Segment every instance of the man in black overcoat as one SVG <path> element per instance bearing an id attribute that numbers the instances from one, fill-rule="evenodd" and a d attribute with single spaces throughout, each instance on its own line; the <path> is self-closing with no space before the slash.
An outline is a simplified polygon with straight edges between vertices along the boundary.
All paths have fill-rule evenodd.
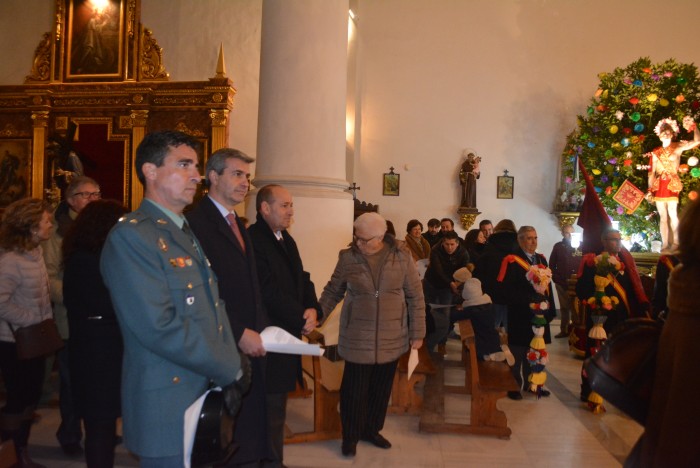
<path id="1" fill-rule="evenodd" d="M 526 275 L 531 265 L 547 266 L 546 258 L 541 254 L 536 252 L 537 246 L 537 232 L 533 226 L 522 226 L 518 231 L 517 237 L 519 246 L 514 253 L 504 258 L 501 271 L 507 266 L 504 276 L 499 274 L 499 279 L 503 281 L 504 289 L 508 291 L 508 344 L 515 358 L 515 363 L 512 369 L 514 377 L 523 390 L 528 388 L 528 378 L 531 372 L 530 366 L 525 357 L 533 337 L 532 324 L 533 313 L 530 304 L 540 304 L 546 301 L 549 308 L 545 310 L 543 314 L 547 321 L 544 336 L 545 343 L 549 344 L 551 340 L 549 324 L 555 315 L 555 305 L 551 291 L 552 287 L 551 282 L 545 294 L 537 293 Z M 508 392 L 509 399 L 521 400 L 523 395 L 519 392 Z M 550 395 L 550 391 L 542 389 L 540 395 L 545 397 Z"/>
<path id="2" fill-rule="evenodd" d="M 294 212 L 292 195 L 280 185 L 267 185 L 260 189 L 256 197 L 257 221 L 248 229 L 254 248 L 258 275 L 264 303 L 271 325 L 280 327 L 298 338 L 312 331 L 321 315 L 321 311 L 310 275 L 304 269 L 296 243 L 287 230 L 291 225 Z M 287 394 L 296 389 L 296 382 L 302 378 L 300 355 L 269 353 L 266 358 L 267 371 L 266 375 L 268 422 L 274 466 L 282 466 Z"/>
<path id="3" fill-rule="evenodd" d="M 252 383 L 249 393 L 244 397 L 239 415 L 236 419 L 234 438 L 239 447 L 227 466 L 256 466 L 272 458 L 269 448 L 266 411 L 265 352 L 259 333 L 269 324 L 261 297 L 252 243 L 243 224 L 234 211 L 234 207 L 243 201 L 249 189 L 250 164 L 255 160 L 236 149 L 224 148 L 213 153 L 208 159 L 205 172 L 210 192 L 186 216 L 209 261 L 218 278 L 220 296 L 225 302 L 226 310 L 239 350 L 251 358 L 252 370 Z"/>

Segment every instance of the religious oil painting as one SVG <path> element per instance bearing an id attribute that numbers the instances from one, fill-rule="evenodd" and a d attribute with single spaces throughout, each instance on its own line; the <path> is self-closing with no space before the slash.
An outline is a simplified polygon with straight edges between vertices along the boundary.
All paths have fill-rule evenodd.
<path id="1" fill-rule="evenodd" d="M 31 140 L 0 139 L 0 211 L 13 202 L 30 195 L 31 169 Z"/>
<path id="2" fill-rule="evenodd" d="M 67 28 L 67 52 L 66 56 L 67 78 L 78 79 L 101 78 L 119 78 L 123 69 L 124 53 L 124 0 L 69 0 Z"/>
<path id="3" fill-rule="evenodd" d="M 503 176 L 497 176 L 497 199 L 513 199 L 514 183 L 514 177 L 505 175 Z"/>
<path id="4" fill-rule="evenodd" d="M 392 169 L 390 173 L 385 173 L 383 177 L 383 196 L 399 196 L 400 182 L 400 175 L 394 173 Z"/>

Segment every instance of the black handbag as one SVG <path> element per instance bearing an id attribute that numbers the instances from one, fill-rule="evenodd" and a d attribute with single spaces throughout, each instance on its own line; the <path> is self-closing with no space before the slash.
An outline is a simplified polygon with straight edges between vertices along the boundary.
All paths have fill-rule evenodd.
<path id="1" fill-rule="evenodd" d="M 663 324 L 655 320 L 638 318 L 627 320 L 614 330 L 612 335 L 595 355 L 585 361 L 585 368 L 591 388 L 612 404 L 641 424 L 645 424 L 650 403 L 655 371 L 658 346 Z"/>
<path id="2" fill-rule="evenodd" d="M 233 443 L 234 420 L 225 409 L 223 391 L 210 391 L 205 398 L 198 421 L 191 456 L 191 464 L 192 468 L 215 465 L 226 462 L 238 447 Z"/>
<path id="3" fill-rule="evenodd" d="M 18 359 L 25 360 L 45 356 L 52 354 L 63 347 L 64 343 L 59 333 L 55 322 L 53 318 L 49 318 L 39 323 L 24 327 L 13 329 Z"/>

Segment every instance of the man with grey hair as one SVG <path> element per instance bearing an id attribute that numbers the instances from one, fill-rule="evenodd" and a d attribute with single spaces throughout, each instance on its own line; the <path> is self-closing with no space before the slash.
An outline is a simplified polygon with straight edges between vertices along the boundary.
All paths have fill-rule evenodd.
<path id="1" fill-rule="evenodd" d="M 384 218 L 376 213 L 365 213 L 355 220 L 352 247 L 341 250 L 336 267 L 319 301 L 326 317 L 345 298 L 339 332 L 338 352 L 346 360 L 340 392 L 340 409 L 343 438 L 341 449 L 343 455 L 350 457 L 355 455 L 358 441 L 362 440 L 384 449 L 391 448 L 391 443 L 381 435 L 398 360 L 409 348 L 417 349 L 421 347 L 425 333 L 425 305 L 418 273 L 411 254 L 408 249 L 397 243 L 393 236 L 386 234 L 387 228 Z"/>
<path id="2" fill-rule="evenodd" d="M 274 458 L 270 450 L 266 416 L 267 408 L 266 400 L 265 351 L 259 333 L 270 323 L 262 300 L 253 245 L 245 227 L 235 211 L 235 207 L 244 201 L 250 186 L 250 165 L 255 160 L 239 150 L 231 148 L 223 148 L 214 152 L 207 161 L 205 175 L 210 192 L 186 216 L 191 226 L 219 279 L 219 292 L 225 302 L 227 315 L 240 352 L 248 356 L 251 360 L 253 376 L 250 390 L 243 400 L 241 410 L 235 425 L 234 441 L 240 446 L 227 466 L 256 465 Z"/>
<path id="3" fill-rule="evenodd" d="M 100 185 L 93 179 L 86 176 L 77 176 L 72 179 L 66 190 L 66 198 L 59 203 L 54 213 L 55 222 L 52 236 L 42 246 L 45 263 L 49 280 L 51 301 L 57 326 L 62 338 L 67 341 L 69 337 L 67 310 L 63 303 L 63 281 L 62 242 L 67 231 L 83 208 L 93 201 L 101 198 Z M 59 390 L 59 403 L 61 422 L 56 434 L 63 451 L 68 455 L 78 455 L 82 453 L 82 448 L 80 444 L 82 437 L 80 419 L 75 410 L 71 391 L 69 369 L 69 350 L 67 346 L 57 352 L 60 385 Z"/>
<path id="4" fill-rule="evenodd" d="M 509 291 L 508 296 L 508 344 L 515 358 L 515 363 L 511 370 L 519 386 L 523 389 L 529 388 L 528 378 L 531 373 L 530 365 L 525 358 L 534 334 L 531 321 L 533 317 L 531 304 L 541 304 L 545 301 L 550 307 L 542 312 L 546 320 L 544 337 L 545 343 L 551 343 L 549 325 L 554 315 L 553 309 L 554 303 L 550 286 L 543 294 L 537 293 L 526 276 L 531 266 L 548 267 L 547 262 L 544 256 L 536 252 L 538 243 L 537 232 L 533 226 L 522 226 L 517 233 L 518 247 L 513 254 L 505 257 L 502 263 L 499 281 L 503 281 L 505 290 Z M 519 400 L 523 398 L 521 392 L 514 392 L 508 391 L 508 397 L 514 400 Z M 546 397 L 551 394 L 548 390 L 542 389 L 540 395 Z"/>

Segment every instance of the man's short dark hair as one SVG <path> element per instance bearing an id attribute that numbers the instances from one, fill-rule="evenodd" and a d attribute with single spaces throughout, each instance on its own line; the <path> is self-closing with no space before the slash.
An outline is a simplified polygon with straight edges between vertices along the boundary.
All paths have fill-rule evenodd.
<path id="1" fill-rule="evenodd" d="M 439 220 L 436 218 L 432 218 L 427 222 L 428 227 L 435 227 L 440 226 L 440 220 Z"/>
<path id="2" fill-rule="evenodd" d="M 142 167 L 144 163 L 151 163 L 158 167 L 162 166 L 165 158 L 169 152 L 171 148 L 176 148 L 183 145 L 190 147 L 197 153 L 202 145 L 196 139 L 184 133 L 177 131 L 156 131 L 147 134 L 136 149 L 135 167 L 137 176 L 142 185 L 146 186 L 146 181 Z"/>
<path id="3" fill-rule="evenodd" d="M 282 186 L 277 184 L 268 184 L 261 188 L 258 192 L 256 196 L 256 210 L 259 214 L 263 202 L 267 202 L 269 205 L 274 200 L 273 191 L 274 188 L 282 188 Z"/>
<path id="4" fill-rule="evenodd" d="M 442 224 L 444 222 L 449 222 L 452 228 L 454 228 L 454 223 L 452 219 L 448 218 L 443 218 L 440 220 L 440 224 Z"/>
<path id="5" fill-rule="evenodd" d="M 494 224 L 490 221 L 492 220 L 485 219 L 481 221 L 480 221 L 479 225 L 479 229 L 480 229 L 485 226 L 491 224 L 491 225 Z"/>
<path id="6" fill-rule="evenodd" d="M 445 232 L 442 238 L 443 242 L 445 240 L 457 240 L 458 242 L 461 240 L 459 236 L 456 231 L 449 231 Z"/>

